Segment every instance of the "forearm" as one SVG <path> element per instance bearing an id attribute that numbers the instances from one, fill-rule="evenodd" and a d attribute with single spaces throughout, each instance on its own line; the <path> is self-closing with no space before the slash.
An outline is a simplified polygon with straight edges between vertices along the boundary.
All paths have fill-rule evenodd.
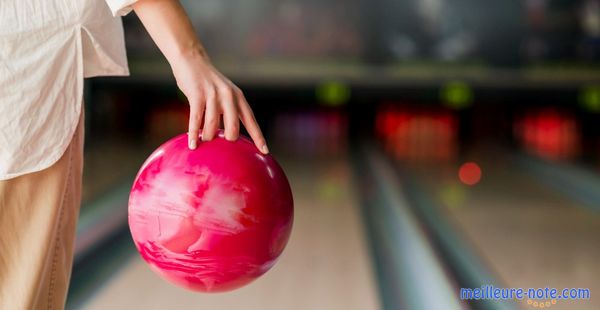
<path id="1" fill-rule="evenodd" d="M 133 5 L 134 10 L 150 35 L 163 54 L 171 64 L 182 57 L 197 56 L 208 59 L 205 51 L 195 32 L 191 23 L 184 9 L 178 0 L 140 0 Z"/>

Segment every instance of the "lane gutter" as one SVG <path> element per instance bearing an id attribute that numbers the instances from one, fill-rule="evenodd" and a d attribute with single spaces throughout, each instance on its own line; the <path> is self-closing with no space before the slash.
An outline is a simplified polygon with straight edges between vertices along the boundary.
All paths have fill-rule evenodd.
<path id="1" fill-rule="evenodd" d="M 410 209 L 406 194 L 390 163 L 372 148 L 363 148 L 354 155 L 355 176 L 362 192 L 363 213 L 369 235 L 377 273 L 382 302 L 385 309 L 395 310 L 400 309 L 464 309 L 468 306 L 459 299 L 455 285 L 444 269 L 439 257 L 435 255 L 432 245 L 419 223 L 417 218 Z"/>

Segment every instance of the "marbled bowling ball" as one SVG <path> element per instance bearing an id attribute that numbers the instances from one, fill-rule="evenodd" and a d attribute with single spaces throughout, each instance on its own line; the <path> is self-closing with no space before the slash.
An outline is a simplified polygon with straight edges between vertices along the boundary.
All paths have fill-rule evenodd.
<path id="1" fill-rule="evenodd" d="M 272 156 L 260 153 L 250 140 L 242 137 L 235 142 L 226 141 L 221 131 L 216 138 L 209 142 L 200 142 L 196 150 L 188 150 L 186 133 L 170 140 L 153 152 L 143 165 L 134 182 L 129 199 L 129 225 L 136 247 L 143 258 L 155 272 L 174 284 L 196 291 L 209 292 L 221 292 L 236 289 L 253 281 L 271 268 L 282 252 L 290 236 L 293 220 L 293 203 L 291 190 L 285 174 Z"/>

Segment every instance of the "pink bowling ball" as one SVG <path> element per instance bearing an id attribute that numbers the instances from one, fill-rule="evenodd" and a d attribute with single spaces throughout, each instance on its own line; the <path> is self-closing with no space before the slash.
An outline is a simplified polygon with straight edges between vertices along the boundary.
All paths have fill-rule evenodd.
<path id="1" fill-rule="evenodd" d="M 262 155 L 249 139 L 242 137 L 235 142 L 226 141 L 221 131 L 216 138 L 209 142 L 200 142 L 196 150 L 188 150 L 186 133 L 168 141 L 151 154 L 138 173 L 131 190 L 129 201 L 129 228 L 138 251 L 153 270 L 172 283 L 194 291 L 209 292 L 220 292 L 232 290 L 248 284 L 266 272 L 274 265 L 287 243 L 291 232 L 293 220 L 293 202 L 291 189 L 283 171 L 271 155 Z"/>

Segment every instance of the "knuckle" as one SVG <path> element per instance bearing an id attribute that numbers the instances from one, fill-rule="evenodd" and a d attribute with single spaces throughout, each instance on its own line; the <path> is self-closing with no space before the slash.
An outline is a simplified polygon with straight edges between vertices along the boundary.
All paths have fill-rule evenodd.
<path id="1" fill-rule="evenodd" d="M 190 121 L 195 122 L 199 122 L 201 120 L 201 116 L 200 113 L 191 113 L 190 116 Z"/>
<path id="2" fill-rule="evenodd" d="M 216 84 L 216 88 L 219 92 L 224 93 L 228 92 L 230 91 L 230 87 L 225 83 L 221 82 Z"/>
<path id="3" fill-rule="evenodd" d="M 237 105 L 239 111 L 242 116 L 242 117 L 246 117 L 250 115 L 251 115 L 252 112 L 248 105 L 245 101 L 239 101 Z"/>
<path id="4" fill-rule="evenodd" d="M 212 127 L 218 126 L 218 119 L 216 118 L 211 118 L 207 120 L 207 125 L 211 126 Z"/>
<path id="5" fill-rule="evenodd" d="M 202 98 L 205 92 L 204 88 L 199 85 L 193 87 L 191 91 L 189 92 L 188 97 L 190 98 L 199 99 L 197 98 Z"/>
<path id="6" fill-rule="evenodd" d="M 239 87 L 235 86 L 234 87 L 234 93 L 239 96 L 243 98 L 244 97 L 244 93 Z"/>
<path id="7" fill-rule="evenodd" d="M 225 89 L 227 90 L 222 91 L 222 97 L 228 104 L 232 104 L 233 102 L 233 98 L 235 98 L 235 94 L 229 89 Z"/>
<path id="8" fill-rule="evenodd" d="M 216 87 L 213 85 L 208 85 L 210 86 L 206 86 L 204 91 L 208 99 L 214 99 L 216 95 Z"/>
<path id="9" fill-rule="evenodd" d="M 231 110 L 231 114 L 232 119 L 233 117 L 237 118 L 238 114 L 238 109 L 237 105 L 233 102 L 228 102 L 227 105 Z"/>

